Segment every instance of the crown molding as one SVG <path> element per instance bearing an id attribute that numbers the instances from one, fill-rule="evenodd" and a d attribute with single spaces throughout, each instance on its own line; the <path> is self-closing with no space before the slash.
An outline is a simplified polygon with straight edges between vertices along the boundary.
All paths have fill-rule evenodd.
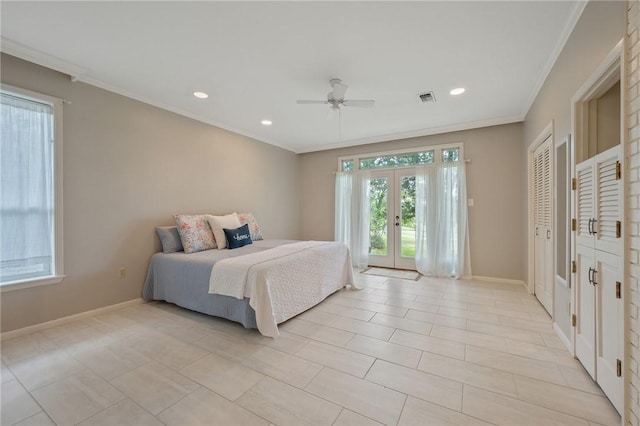
<path id="1" fill-rule="evenodd" d="M 538 95 L 570 36 L 572 33 L 586 6 L 590 0 L 576 2 L 574 9 L 566 23 L 560 36 L 558 39 L 553 51 L 552 51 L 546 64 L 536 83 L 533 87 L 526 105 L 523 116 L 526 116 Z"/>
<path id="2" fill-rule="evenodd" d="M 293 152 L 296 152 L 290 147 L 270 140 L 266 140 L 257 136 L 222 124 L 213 120 L 164 104 L 156 102 L 144 97 L 116 86 L 111 85 L 100 80 L 93 78 L 88 75 L 88 70 L 72 63 L 21 44 L 5 37 L 0 37 L 0 51 L 19 58 L 48 68 L 69 75 L 74 82 L 78 81 L 151 105 L 177 114 L 198 121 L 262 142 Z"/>
<path id="3" fill-rule="evenodd" d="M 348 140 L 333 144 L 319 145 L 309 147 L 296 150 L 296 154 L 301 154 L 327 150 L 343 148 L 367 144 L 385 142 L 404 139 L 434 135 L 494 126 L 520 122 L 524 121 L 524 115 L 510 116 L 484 120 L 456 124 L 430 128 L 426 128 L 412 131 L 396 133 L 366 138 Z"/>
<path id="4" fill-rule="evenodd" d="M 77 65 L 54 56 L 21 44 L 5 37 L 0 37 L 0 51 L 19 58 L 54 70 L 69 75 L 75 81 L 81 76 L 87 73 L 87 70 Z"/>
<path id="5" fill-rule="evenodd" d="M 78 76 L 78 81 L 82 82 L 119 95 L 171 112 L 233 133 L 250 138 L 256 141 L 266 143 L 285 150 L 296 153 L 294 149 L 286 145 L 254 135 L 248 132 L 237 129 L 220 123 L 207 117 L 204 117 L 175 107 L 151 100 L 143 96 L 137 94 L 90 77 L 86 75 Z"/>
<path id="6" fill-rule="evenodd" d="M 298 154 L 307 153 L 396 140 L 440 134 L 472 129 L 519 122 L 524 120 L 524 114 L 520 115 L 463 123 L 376 136 L 342 141 L 336 143 L 297 148 L 293 148 L 286 144 L 263 138 L 245 131 L 225 125 L 214 120 L 168 105 L 157 102 L 140 95 L 91 77 L 88 74 L 88 70 L 75 64 L 26 46 L 4 37 L 0 37 L 0 51 L 71 76 L 72 81 L 79 81 L 135 100 L 228 131 Z M 565 39 L 556 50 L 559 52 L 564 45 Z M 568 26 L 570 34 L 576 22 Z M 582 12 L 584 4 L 577 14 L 576 21 Z M 555 57 L 551 64 L 550 69 L 555 61 Z M 542 79 L 541 84 L 545 81 Z"/>

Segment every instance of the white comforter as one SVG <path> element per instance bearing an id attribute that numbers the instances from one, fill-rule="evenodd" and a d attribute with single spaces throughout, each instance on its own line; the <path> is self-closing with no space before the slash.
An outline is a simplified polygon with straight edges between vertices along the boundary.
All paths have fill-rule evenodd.
<path id="1" fill-rule="evenodd" d="M 249 303 L 256 313 L 256 320 L 259 331 L 265 336 L 276 337 L 280 334 L 276 325 L 316 305 L 337 290 L 348 284 L 355 288 L 350 256 L 347 248 L 343 243 L 330 242 L 306 241 L 282 246 L 261 252 L 222 260 L 215 263 L 212 269 L 210 280 L 209 293 L 226 295 L 241 299 L 245 297 L 250 299 Z"/>

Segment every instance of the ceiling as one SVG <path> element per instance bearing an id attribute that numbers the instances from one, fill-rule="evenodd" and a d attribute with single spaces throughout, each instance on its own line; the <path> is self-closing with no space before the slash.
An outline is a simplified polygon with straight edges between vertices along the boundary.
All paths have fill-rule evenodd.
<path id="1" fill-rule="evenodd" d="M 0 2 L 2 47 L 4 52 L 65 72 L 82 81 L 299 153 L 505 123 L 522 121 L 583 9 L 585 2 L 546 1 L 516 2 L 402 2 L 240 2 L 54 2 Z M 339 117 L 332 117 L 328 105 L 297 105 L 296 99 L 326 99 L 331 78 L 339 78 L 349 86 L 345 99 L 376 99 L 373 109 L 343 108 Z M 418 94 L 433 90 L 437 102 L 420 104 Z M 455 87 L 466 87 L 465 94 L 454 97 L 448 92 Z M 193 91 L 205 91 L 210 97 L 204 100 L 193 97 Z M 270 127 L 260 124 L 265 118 L 274 122 Z"/>

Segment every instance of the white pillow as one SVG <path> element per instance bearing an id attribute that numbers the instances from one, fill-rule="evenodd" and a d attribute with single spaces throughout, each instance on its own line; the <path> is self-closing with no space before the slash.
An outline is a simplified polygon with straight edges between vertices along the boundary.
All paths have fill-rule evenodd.
<path id="1" fill-rule="evenodd" d="M 239 228 L 241 224 L 238 218 L 237 213 L 233 213 L 228 215 L 222 216 L 217 216 L 207 215 L 207 220 L 213 232 L 217 245 L 218 249 L 223 249 L 227 247 L 227 243 L 225 234 L 223 230 L 224 228 L 229 229 L 234 229 Z"/>

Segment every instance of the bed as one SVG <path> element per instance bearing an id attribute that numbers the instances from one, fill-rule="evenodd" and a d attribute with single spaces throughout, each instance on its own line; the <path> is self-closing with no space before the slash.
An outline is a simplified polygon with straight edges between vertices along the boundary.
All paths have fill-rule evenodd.
<path id="1" fill-rule="evenodd" d="M 287 240 L 259 240 L 243 247 L 231 250 L 208 250 L 187 254 L 183 252 L 167 253 L 157 253 L 152 256 L 143 289 L 143 299 L 148 300 L 163 300 L 191 310 L 241 323 L 245 328 L 257 328 L 264 336 L 275 337 L 279 335 L 277 325 L 314 306 L 336 291 L 348 285 L 355 289 L 349 252 L 344 244 L 333 242 L 303 242 Z"/>

